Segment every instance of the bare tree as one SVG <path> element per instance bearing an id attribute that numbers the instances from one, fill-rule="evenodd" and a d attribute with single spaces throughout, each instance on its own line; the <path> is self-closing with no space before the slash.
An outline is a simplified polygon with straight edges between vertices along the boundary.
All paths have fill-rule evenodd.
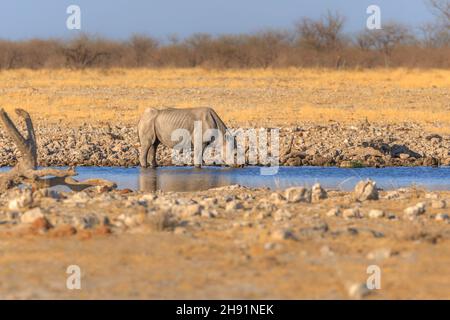
<path id="1" fill-rule="evenodd" d="M 358 34 L 356 41 L 359 48 L 363 50 L 376 50 L 383 53 L 385 61 L 385 66 L 388 66 L 389 62 L 389 58 L 394 50 L 399 46 L 408 44 L 414 42 L 415 38 L 409 31 L 407 27 L 394 22 L 384 24 L 383 29 L 371 30 L 365 30 Z"/>
<path id="2" fill-rule="evenodd" d="M 68 45 L 63 48 L 63 53 L 66 59 L 66 64 L 78 68 L 84 68 L 92 66 L 97 63 L 100 58 L 111 55 L 109 51 L 102 49 L 97 40 L 97 43 L 85 35 L 83 35 L 71 41 Z"/>
<path id="3" fill-rule="evenodd" d="M 439 47 L 450 46 L 450 0 L 426 0 L 431 12 L 437 17 L 437 21 L 430 23 L 425 24 L 420 27 L 420 29 L 424 37 L 424 42 L 425 46 L 434 48 Z"/>
<path id="4" fill-rule="evenodd" d="M 77 174 L 74 168 L 70 168 L 66 170 L 54 169 L 51 168 L 37 169 L 37 146 L 35 133 L 32 121 L 30 115 L 24 109 L 16 109 L 16 114 L 20 117 L 24 119 L 27 130 L 27 137 L 25 138 L 16 127 L 6 112 L 0 107 L 0 119 L 4 126 L 6 131 L 14 142 L 21 154 L 21 157 L 16 165 L 10 171 L 0 174 L 0 193 L 17 186 L 21 184 L 28 184 L 36 188 L 43 188 L 61 185 L 69 187 L 72 191 L 80 191 L 93 186 L 101 186 L 110 189 L 115 188 L 116 184 L 112 182 L 100 179 L 92 179 L 81 182 L 71 178 Z M 49 178 L 42 178 L 47 176 L 53 176 Z"/>
<path id="5" fill-rule="evenodd" d="M 155 59 L 155 53 L 158 47 L 158 41 L 152 38 L 141 35 L 135 35 L 131 38 L 129 44 L 133 51 L 134 57 L 134 63 L 136 67 L 140 67 L 147 66 L 151 63 L 151 61 Z"/>
<path id="6" fill-rule="evenodd" d="M 428 0 L 431 10 L 438 18 L 442 20 L 442 22 L 447 29 L 450 29 L 450 1 L 448 0 Z"/>
<path id="7" fill-rule="evenodd" d="M 329 12 L 319 20 L 314 20 L 307 18 L 303 18 L 297 25 L 297 31 L 299 35 L 299 40 L 300 44 L 306 47 L 310 47 L 316 49 L 317 51 L 328 50 L 332 50 L 340 47 L 343 43 L 342 29 L 343 29 L 345 18 L 338 13 L 333 13 Z"/>
<path id="8" fill-rule="evenodd" d="M 423 36 L 423 45 L 426 47 L 436 48 L 448 46 L 450 45 L 450 33 L 448 29 L 442 27 L 442 25 L 434 23 L 426 23 L 419 28 Z"/>

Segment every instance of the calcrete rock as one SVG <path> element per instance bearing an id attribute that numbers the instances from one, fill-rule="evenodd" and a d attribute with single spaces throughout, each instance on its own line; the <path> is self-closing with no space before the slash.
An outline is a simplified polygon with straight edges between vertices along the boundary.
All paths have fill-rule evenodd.
<path id="1" fill-rule="evenodd" d="M 274 240 L 280 240 L 295 239 L 295 237 L 291 229 L 289 228 L 279 228 L 281 229 L 276 229 L 271 232 L 271 238 Z"/>
<path id="2" fill-rule="evenodd" d="M 40 218 L 44 218 L 44 214 L 42 212 L 40 208 L 35 208 L 25 212 L 21 217 L 21 222 L 24 223 L 33 223 L 36 219 Z"/>
<path id="3" fill-rule="evenodd" d="M 275 221 L 279 221 L 288 220 L 292 218 L 292 213 L 285 209 L 278 209 L 273 215 Z"/>
<path id="4" fill-rule="evenodd" d="M 285 190 L 284 195 L 288 202 L 296 203 L 297 202 L 306 202 L 310 203 L 311 201 L 311 191 L 304 187 L 292 187 Z"/>
<path id="5" fill-rule="evenodd" d="M 358 201 L 374 200 L 378 200 L 379 198 L 378 190 L 376 186 L 376 182 L 371 180 L 366 180 L 368 181 L 360 181 L 355 187 L 354 191 L 355 199 Z"/>
<path id="6" fill-rule="evenodd" d="M 232 212 L 236 210 L 243 209 L 244 207 L 242 203 L 238 201 L 233 201 L 235 200 L 228 202 L 225 209 L 226 209 L 227 212 Z"/>
<path id="7" fill-rule="evenodd" d="M 421 203 L 418 203 L 414 206 L 406 208 L 404 211 L 405 215 L 409 218 L 413 218 L 426 212 L 426 204 L 423 202 L 419 202 Z"/>
<path id="8" fill-rule="evenodd" d="M 385 216 L 385 212 L 383 210 L 373 209 L 371 210 L 370 210 L 368 215 L 370 219 L 371 218 L 381 218 Z"/>
<path id="9" fill-rule="evenodd" d="M 342 216 L 346 219 L 359 218 L 363 217 L 362 216 L 359 209 L 357 208 L 349 208 L 351 209 L 347 209 L 342 212 Z"/>
<path id="10" fill-rule="evenodd" d="M 33 197 L 31 191 L 32 190 L 25 190 L 19 195 L 8 202 L 8 208 L 11 210 L 19 210 L 23 209 L 30 208 L 33 202 Z"/>
<path id="11" fill-rule="evenodd" d="M 319 183 L 317 183 L 313 185 L 311 192 L 312 195 L 311 196 L 313 202 L 316 202 L 322 199 L 326 199 L 328 197 L 327 192 L 323 189 Z"/>
<path id="12" fill-rule="evenodd" d="M 336 216 L 340 216 L 341 214 L 341 210 L 338 208 L 334 208 L 330 210 L 326 213 L 326 216 L 331 217 Z"/>
<path id="13" fill-rule="evenodd" d="M 445 213 L 440 213 L 436 215 L 435 218 L 438 221 L 449 221 L 450 219 L 449 215 Z"/>
<path id="14" fill-rule="evenodd" d="M 433 200 L 431 203 L 431 207 L 437 209 L 441 209 L 446 208 L 447 205 L 445 200 Z"/>
<path id="15" fill-rule="evenodd" d="M 271 202 L 275 203 L 273 204 L 278 204 L 284 202 L 286 200 L 280 193 L 276 192 L 275 192 L 271 194 L 269 198 Z"/>

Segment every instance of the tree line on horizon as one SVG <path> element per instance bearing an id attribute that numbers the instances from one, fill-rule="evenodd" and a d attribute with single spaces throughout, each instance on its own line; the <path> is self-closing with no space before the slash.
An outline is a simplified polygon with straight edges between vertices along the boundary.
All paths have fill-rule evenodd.
<path id="1" fill-rule="evenodd" d="M 107 68 L 114 67 L 137 68 L 161 68 L 168 67 L 189 68 L 193 67 L 214 68 L 272 68 L 295 67 L 358 68 L 393 67 L 424 68 L 450 68 L 450 2 L 446 0 L 429 0 L 430 7 L 436 17 L 435 21 L 417 28 L 413 28 L 394 22 L 383 23 L 381 30 L 365 30 L 353 35 L 344 34 L 345 17 L 337 13 L 329 12 L 318 19 L 303 18 L 297 22 L 291 30 L 268 30 L 250 34 L 221 35 L 215 36 L 206 33 L 196 34 L 181 40 L 176 37 L 171 37 L 165 42 L 146 35 L 135 35 L 124 41 L 117 41 L 83 34 L 70 40 L 46 39 L 35 39 L 20 41 L 0 40 L 0 69 L 29 68 L 33 69 L 48 68 Z"/>

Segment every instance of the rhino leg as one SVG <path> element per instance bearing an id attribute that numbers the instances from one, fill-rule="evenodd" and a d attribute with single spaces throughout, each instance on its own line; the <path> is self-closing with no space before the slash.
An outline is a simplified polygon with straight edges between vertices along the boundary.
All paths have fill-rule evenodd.
<path id="1" fill-rule="evenodd" d="M 147 156 L 147 165 L 153 168 L 157 166 L 156 159 L 156 153 L 158 145 L 158 143 L 153 143 L 155 144 L 151 145 L 148 151 Z"/>
<path id="2" fill-rule="evenodd" d="M 194 164 L 194 167 L 197 168 L 201 168 L 202 165 L 204 161 L 203 159 L 203 155 L 206 148 L 210 142 L 204 142 L 202 143 L 201 158 L 201 163 L 199 164 Z"/>
<path id="3" fill-rule="evenodd" d="M 152 145 L 148 142 L 144 141 L 145 142 L 141 142 L 140 152 L 140 156 L 139 159 L 141 167 L 146 168 L 147 166 L 147 157 L 149 153 L 149 151 Z"/>

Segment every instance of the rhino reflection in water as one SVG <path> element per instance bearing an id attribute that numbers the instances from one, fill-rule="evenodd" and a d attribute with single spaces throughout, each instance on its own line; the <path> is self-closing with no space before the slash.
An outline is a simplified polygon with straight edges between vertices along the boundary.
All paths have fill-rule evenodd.
<path id="1" fill-rule="evenodd" d="M 229 185 L 233 183 L 231 175 L 227 174 L 227 169 L 220 170 L 204 168 L 203 169 L 181 168 L 174 169 L 158 168 L 141 168 L 139 176 L 139 189 L 144 192 L 165 191 L 192 191 L 205 190 L 211 188 Z"/>

